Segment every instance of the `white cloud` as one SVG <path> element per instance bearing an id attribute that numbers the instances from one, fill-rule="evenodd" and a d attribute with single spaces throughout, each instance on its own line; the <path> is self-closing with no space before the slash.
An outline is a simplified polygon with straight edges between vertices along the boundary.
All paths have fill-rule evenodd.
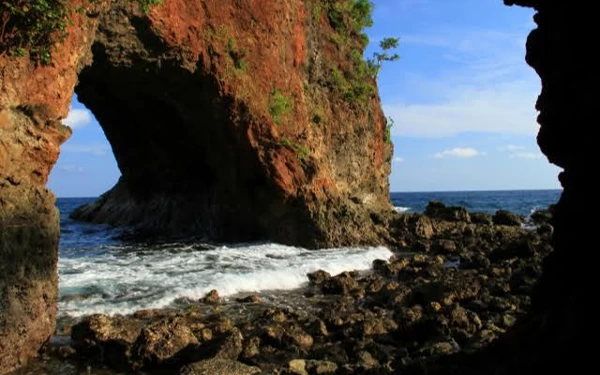
<path id="1" fill-rule="evenodd" d="M 527 159 L 533 160 L 537 159 L 541 159 L 544 157 L 542 153 L 536 152 L 514 152 L 516 153 L 512 153 L 510 157 L 512 158 Z"/>
<path id="2" fill-rule="evenodd" d="M 404 158 L 400 157 L 394 157 L 393 162 L 396 163 L 402 163 L 406 160 Z"/>
<path id="3" fill-rule="evenodd" d="M 470 158 L 485 155 L 484 153 L 472 148 L 454 148 L 449 150 L 445 150 L 441 152 L 436 153 L 432 156 L 435 158 L 447 158 L 451 157 L 458 158 Z"/>
<path id="4" fill-rule="evenodd" d="M 69 153 L 87 153 L 102 157 L 108 155 L 110 149 L 108 145 L 100 144 L 83 145 L 79 144 L 67 144 L 61 147 L 61 151 Z"/>
<path id="5" fill-rule="evenodd" d="M 64 121 L 63 119 L 64 124 L 74 129 L 85 127 L 91 124 L 93 120 L 93 117 L 90 111 L 86 109 L 75 109 L 71 108 L 67 117 Z"/>
<path id="6" fill-rule="evenodd" d="M 499 151 L 504 151 L 513 152 L 523 150 L 525 149 L 525 146 L 509 144 L 498 148 Z"/>
<path id="7" fill-rule="evenodd" d="M 85 171 L 84 168 L 72 165 L 65 165 L 63 166 L 59 166 L 59 170 L 64 172 L 71 173 L 82 173 Z"/>
<path id="8" fill-rule="evenodd" d="M 395 77 L 405 87 L 409 87 L 413 93 L 391 99 L 384 99 L 384 112 L 395 119 L 392 135 L 402 137 L 448 137 L 467 132 L 481 132 L 526 135 L 535 135 L 538 130 L 537 115 L 534 105 L 540 90 L 539 79 L 533 70 L 526 65 L 524 44 L 527 33 L 507 33 L 490 30 L 458 30 L 452 29 L 424 35 L 404 35 L 401 40 L 404 44 L 417 45 L 421 48 L 432 49 L 431 56 L 441 56 L 436 63 L 442 70 L 431 73 L 422 69 L 402 72 L 402 76 Z"/>

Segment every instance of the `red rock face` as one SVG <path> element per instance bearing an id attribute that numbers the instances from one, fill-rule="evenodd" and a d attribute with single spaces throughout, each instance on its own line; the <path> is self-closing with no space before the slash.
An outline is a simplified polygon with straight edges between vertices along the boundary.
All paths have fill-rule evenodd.
<path id="1" fill-rule="evenodd" d="M 386 230 L 371 218 L 390 213 L 388 178 L 392 146 L 385 138 L 385 122 L 376 93 L 359 99 L 351 90 L 360 85 L 376 87 L 370 76 L 351 85 L 349 76 L 357 74 L 351 54 L 363 55 L 359 35 L 343 35 L 332 27 L 323 4 L 301 0 L 278 2 L 265 1 L 242 2 L 170 0 L 152 10 L 147 17 L 127 2 L 119 2 L 99 17 L 100 27 L 93 46 L 93 63 L 82 70 L 76 90 L 79 99 L 95 113 L 110 142 L 123 175 L 119 184 L 100 201 L 78 211 L 76 219 L 135 226 L 148 232 L 172 235 L 206 236 L 215 240 L 240 241 L 263 239 L 315 248 L 351 244 L 372 244 L 385 242 Z"/>
<path id="2" fill-rule="evenodd" d="M 59 147 L 71 134 L 69 129 L 61 124 L 60 120 L 66 116 L 77 77 L 77 72 L 90 48 L 95 22 L 91 20 L 75 17 L 67 38 L 56 50 L 53 65 L 42 67 L 32 63 L 28 58 L 12 58 L 5 54 L 0 56 L 0 373 L 5 373 L 21 365 L 36 354 L 38 349 L 54 331 L 57 308 L 56 304 L 58 287 L 57 267 L 58 255 L 59 219 L 53 194 L 45 188 L 48 176 L 59 155 Z"/>
<path id="3" fill-rule="evenodd" d="M 352 78 L 357 66 L 350 56 L 361 56 L 363 46 L 358 35 L 333 29 L 324 7 L 336 2 L 305 0 L 268 1 L 168 0 L 145 15 L 135 3 L 99 1 L 87 15 L 74 12 L 67 38 L 54 46 L 52 63 L 43 67 L 23 58 L 0 55 L 0 374 L 24 364 L 53 333 L 56 314 L 59 221 L 54 196 L 45 187 L 49 174 L 58 157 L 60 145 L 70 136 L 70 130 L 62 125 L 74 92 L 94 112 L 106 133 L 123 175 L 119 184 L 98 203 L 80 210 L 79 218 L 117 224 L 134 224 L 153 233 L 206 236 L 230 241 L 264 239 L 313 247 L 384 243 L 388 237 L 382 223 L 391 210 L 388 181 L 392 146 L 385 138 L 385 121 L 376 92 L 364 96 L 361 90 L 376 85 L 372 77 Z M 74 0 L 69 3 L 73 10 L 89 2 Z"/>

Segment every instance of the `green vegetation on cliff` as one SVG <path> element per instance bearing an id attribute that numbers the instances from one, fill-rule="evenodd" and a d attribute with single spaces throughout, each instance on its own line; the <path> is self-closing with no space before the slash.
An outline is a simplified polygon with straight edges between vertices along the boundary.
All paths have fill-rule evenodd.
<path id="1" fill-rule="evenodd" d="M 324 12 L 331 27 L 335 33 L 331 36 L 331 40 L 346 58 L 344 62 L 330 67 L 329 84 L 333 91 L 338 93 L 344 100 L 360 107 L 364 107 L 369 99 L 376 93 L 375 82 L 383 61 L 393 61 L 399 58 L 398 54 L 389 55 L 387 51 L 398 47 L 398 38 L 385 38 L 380 44 L 381 52 L 376 52 L 372 59 L 364 60 L 363 53 L 369 41 L 364 30 L 373 25 L 372 13 L 375 5 L 369 0 L 325 0 L 314 5 L 313 12 L 313 18 L 320 20 Z"/>
<path id="2" fill-rule="evenodd" d="M 88 9 L 83 6 L 74 8 L 69 0 L 0 0 L 0 54 L 8 53 L 14 56 L 24 56 L 28 53 L 31 59 L 42 64 L 50 64 L 52 56 L 52 49 L 55 43 L 62 41 L 67 35 L 67 26 L 72 23 L 72 13 L 85 13 Z M 163 0 L 129 0 L 138 4 L 143 12 L 148 12 L 152 6 L 160 4 Z M 91 7 L 100 0 L 87 0 Z"/>

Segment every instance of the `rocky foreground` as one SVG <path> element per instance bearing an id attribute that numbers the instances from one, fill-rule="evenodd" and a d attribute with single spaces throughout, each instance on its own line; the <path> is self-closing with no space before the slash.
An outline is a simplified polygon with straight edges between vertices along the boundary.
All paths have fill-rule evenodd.
<path id="1" fill-rule="evenodd" d="M 425 214 L 404 214 L 395 216 L 390 223 L 398 243 L 397 255 L 391 259 L 374 261 L 372 273 L 347 272 L 334 276 L 320 270 L 309 275 L 309 286 L 298 293 L 294 307 L 266 301 L 257 294 L 229 301 L 220 299 L 216 290 L 186 309 L 140 311 L 130 316 L 111 317 L 95 314 L 64 330 L 71 335 L 70 343 L 46 345 L 43 355 L 122 370 L 179 374 L 374 374 L 426 374 L 429 362 L 454 353 L 469 353 L 486 346 L 512 326 L 529 308 L 532 291 L 541 275 L 542 259 L 552 251 L 549 241 L 553 230 L 548 223 L 551 214 L 547 211 L 536 212 L 529 226 L 524 226 L 522 217 L 502 211 L 493 216 L 480 213 L 469 213 L 464 209 L 431 202 Z"/>

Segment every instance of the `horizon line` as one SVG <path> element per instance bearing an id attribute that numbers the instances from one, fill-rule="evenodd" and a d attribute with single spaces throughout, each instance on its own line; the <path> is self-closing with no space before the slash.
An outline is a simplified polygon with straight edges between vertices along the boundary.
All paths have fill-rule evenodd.
<path id="1" fill-rule="evenodd" d="M 403 193 L 401 194 L 409 193 L 407 194 L 414 193 L 458 193 L 465 192 L 463 193 L 476 192 L 504 192 L 527 191 L 562 191 L 564 188 L 531 188 L 527 189 L 496 189 L 466 190 L 427 190 L 393 191 L 390 190 L 390 194 Z M 103 194 L 96 196 L 60 196 L 56 195 L 56 199 L 76 199 L 91 198 L 96 199 L 98 198 Z"/>

